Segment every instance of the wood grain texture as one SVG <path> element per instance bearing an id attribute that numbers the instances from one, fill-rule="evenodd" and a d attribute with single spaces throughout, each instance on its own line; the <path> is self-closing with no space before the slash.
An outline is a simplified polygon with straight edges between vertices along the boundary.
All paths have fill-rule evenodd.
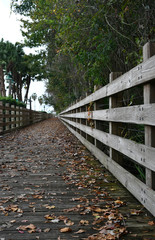
<path id="1" fill-rule="evenodd" d="M 104 153 L 89 142 L 78 133 L 76 132 L 67 124 L 68 125 L 66 125 L 69 129 L 87 148 L 97 159 L 99 159 L 102 164 L 119 180 L 123 186 L 124 186 L 142 203 L 155 217 L 155 192 L 127 171 L 109 157 L 104 154 Z"/>
<path id="2" fill-rule="evenodd" d="M 128 123 L 141 124 L 153 126 L 155 126 L 155 104 L 153 103 L 154 104 L 149 104 L 134 106 L 127 107 L 115 108 L 105 110 L 101 110 L 93 111 L 92 110 L 90 118 L 96 120 L 108 121 L 115 122 L 121 122 Z M 71 118 L 82 118 L 87 119 L 88 117 L 88 112 L 80 112 L 82 113 L 63 114 L 61 115 L 62 117 Z"/>
<path id="3" fill-rule="evenodd" d="M 153 170 L 154 172 L 155 170 L 154 158 L 155 154 L 155 148 L 151 147 L 141 144 L 135 142 L 118 136 L 111 134 L 106 133 L 104 132 L 90 127 L 77 123 L 71 121 L 66 119 L 63 119 L 63 121 L 64 121 L 70 125 L 75 127 L 81 130 L 87 134 L 100 141 L 104 144 L 122 153 L 132 159 L 136 162 L 143 166 Z"/>

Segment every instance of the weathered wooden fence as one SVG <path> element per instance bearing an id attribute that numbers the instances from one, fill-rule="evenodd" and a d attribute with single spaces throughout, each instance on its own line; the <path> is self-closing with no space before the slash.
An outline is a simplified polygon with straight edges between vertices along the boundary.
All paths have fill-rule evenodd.
<path id="1" fill-rule="evenodd" d="M 64 123 L 70 130 L 101 162 L 155 217 L 155 132 L 155 50 L 155 43 L 147 43 L 143 48 L 143 62 L 123 75 L 117 72 L 110 73 L 110 83 L 97 91 L 75 103 L 60 114 L 60 117 Z M 138 87 L 140 94 L 137 98 L 138 100 L 138 104 L 132 102 L 132 96 L 128 93 L 134 92 Z M 131 167 L 134 164 L 141 174 L 141 167 L 144 171 L 144 180 L 140 179 Z M 129 95 L 130 100 L 124 105 L 124 98 Z M 143 135 L 140 141 L 135 137 L 137 133 Z M 127 137 L 129 130 L 133 133 Z M 124 129 L 128 129 L 128 131 L 124 131 Z"/>
<path id="2" fill-rule="evenodd" d="M 39 112 L 31 110 L 21 107 L 13 105 L 11 105 L 8 103 L 3 103 L 1 100 L 0 102 L 0 134 L 6 133 L 19 128 L 22 127 L 27 126 L 34 123 L 44 120 L 48 118 L 52 117 L 52 115 L 45 112 Z"/>

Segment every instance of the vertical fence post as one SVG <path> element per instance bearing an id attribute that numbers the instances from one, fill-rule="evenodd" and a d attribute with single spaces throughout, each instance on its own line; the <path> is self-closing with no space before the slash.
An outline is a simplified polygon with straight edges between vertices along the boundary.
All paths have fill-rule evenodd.
<path id="1" fill-rule="evenodd" d="M 19 123 L 20 119 L 19 117 L 20 111 L 20 107 L 18 106 L 16 106 L 16 127 L 19 127 Z"/>
<path id="2" fill-rule="evenodd" d="M 155 103 L 155 84 L 154 80 L 151 82 L 144 85 L 144 104 L 146 104 Z M 145 126 L 145 145 L 155 147 L 155 127 L 147 126 Z M 149 42 L 145 44 L 143 48 L 143 62 L 147 61 L 151 56 L 155 55 L 155 43 L 153 43 Z M 151 171 L 151 170 L 146 168 L 146 185 L 155 190 L 155 172 Z"/>
<path id="3" fill-rule="evenodd" d="M 23 126 L 23 110 L 22 112 L 23 109 L 24 108 L 20 107 L 19 112 L 19 122 L 20 120 L 19 125 L 20 127 Z"/>
<path id="4" fill-rule="evenodd" d="M 79 120 L 80 126 L 82 123 L 82 119 L 80 117 Z M 83 111 L 82 110 L 81 106 L 79 109 L 79 112 Z M 81 135 L 81 131 L 80 129 L 79 132 L 80 136 Z M 80 102 L 82 99 L 82 97 L 80 97 Z M 81 129 L 81 125 L 80 128 Z"/>
<path id="5" fill-rule="evenodd" d="M 111 108 L 120 107 L 122 106 L 122 95 L 121 93 L 117 93 L 119 94 L 109 97 L 109 111 Z M 109 122 L 109 133 L 112 134 L 119 135 L 120 137 L 120 133 L 119 126 L 121 126 L 121 123 L 117 123 Z M 122 157 L 119 153 L 117 153 L 115 149 L 110 148 L 110 154 L 109 152 L 110 158 L 111 158 L 122 165 L 123 164 Z M 121 75 L 123 74 L 120 72 L 112 72 L 111 74 L 110 72 L 109 81 L 110 83 L 120 76 Z"/>
<path id="6" fill-rule="evenodd" d="M 89 125 L 88 122 L 88 115 L 87 118 L 85 120 L 85 125 L 88 126 Z M 88 112 L 88 105 L 85 105 L 85 112 Z M 87 133 L 85 133 L 85 138 L 87 141 Z M 89 95 L 87 91 L 86 93 L 86 97 Z"/>
<path id="7" fill-rule="evenodd" d="M 76 113 L 78 113 L 78 109 L 76 107 L 75 112 Z M 75 121 L 77 122 L 75 123 L 78 123 L 78 119 L 77 116 Z M 78 101 L 76 99 L 75 103 L 76 105 Z M 78 131 L 77 128 L 75 128 L 76 132 Z"/>
<path id="8" fill-rule="evenodd" d="M 15 106 L 13 105 L 11 105 L 11 129 L 13 129 L 15 125 L 14 123 L 15 121 Z"/>
<path id="9" fill-rule="evenodd" d="M 97 109 L 97 102 L 94 102 L 94 109 L 92 110 L 96 111 Z M 97 129 L 97 122 L 98 121 L 94 120 L 94 128 Z M 97 148 L 97 140 L 98 139 L 94 138 L 94 144 Z M 94 93 L 96 90 L 96 84 L 94 87 Z"/>
<path id="10" fill-rule="evenodd" d="M 6 124 L 5 129 L 8 130 L 10 129 L 10 126 L 8 124 L 10 120 L 9 116 L 9 111 L 7 108 L 5 111 L 6 116 L 7 114 L 8 116 L 5 117 L 5 122 Z M 10 104 L 9 103 L 5 103 L 5 107 L 8 108 L 10 107 Z"/>

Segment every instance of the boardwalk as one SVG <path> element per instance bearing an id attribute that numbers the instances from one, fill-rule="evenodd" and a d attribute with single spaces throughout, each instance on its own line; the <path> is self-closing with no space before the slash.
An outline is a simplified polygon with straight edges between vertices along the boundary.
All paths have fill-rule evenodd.
<path id="1" fill-rule="evenodd" d="M 155 239 L 155 221 L 151 214 L 147 212 L 127 190 L 119 184 L 117 180 L 92 156 L 66 128 L 58 119 L 50 119 L 10 134 L 5 135 L 0 138 L 0 239 L 7 240 L 33 240 L 37 239 L 44 240 L 49 240 L 96 239 L 141 239 L 150 240 Z"/>

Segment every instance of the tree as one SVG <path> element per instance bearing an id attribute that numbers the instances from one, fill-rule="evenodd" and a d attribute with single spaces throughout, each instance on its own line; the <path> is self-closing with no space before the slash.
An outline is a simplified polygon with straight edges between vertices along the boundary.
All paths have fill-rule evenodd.
<path id="1" fill-rule="evenodd" d="M 32 100 L 33 98 L 34 104 L 34 111 L 35 109 L 35 102 L 37 99 L 37 94 L 35 93 L 34 92 L 31 96 Z"/>
<path id="2" fill-rule="evenodd" d="M 2 66 L 0 64 L 0 96 L 4 96 L 5 98 L 6 94 L 5 87 L 4 79 L 4 75 Z"/>
<path id="3" fill-rule="evenodd" d="M 36 80 L 40 81 L 41 80 L 46 77 L 46 74 L 44 60 L 44 53 L 42 52 L 38 55 L 34 55 L 32 54 L 26 55 L 23 50 L 23 45 L 19 43 L 17 43 L 13 44 L 8 41 L 4 42 L 3 38 L 0 42 L 0 69 L 1 69 L 0 73 L 0 77 L 2 82 L 4 81 L 3 76 L 3 69 L 10 78 L 10 89 L 9 94 L 21 101 L 22 101 L 23 97 L 22 96 L 22 90 L 23 86 L 25 87 L 26 91 L 26 93 L 24 99 L 27 104 L 27 102 L 29 89 L 31 81 Z M 4 87 L 4 82 L 3 84 L 3 89 Z"/>
<path id="4" fill-rule="evenodd" d="M 102 86 L 107 84 L 110 71 L 117 71 L 126 72 L 142 60 L 142 47 L 146 41 L 154 39 L 155 29 L 155 2 L 151 0 L 136 1 L 122 0 L 112 0 L 108 1 L 98 0 L 81 1 L 67 0 L 60 1 L 42 0 L 13 0 L 12 8 L 17 12 L 30 18 L 21 21 L 23 22 L 22 32 L 26 39 L 26 43 L 29 47 L 46 45 L 46 67 L 49 81 L 47 85 L 48 95 L 51 94 L 52 101 L 57 109 L 61 111 L 65 106 L 79 97 L 79 95 L 84 95 L 86 91 L 91 92 L 95 85 Z"/>
<path id="5" fill-rule="evenodd" d="M 11 90 L 12 90 L 11 94 L 12 96 L 17 94 L 19 100 L 22 100 L 21 92 L 22 88 L 22 81 L 20 73 L 22 62 L 22 58 L 24 54 L 24 52 L 22 48 L 22 45 L 18 43 L 14 44 L 13 44 L 8 41 L 4 42 L 3 38 L 0 42 L 0 54 L 1 64 L 1 68 L 6 71 L 6 75 L 7 74 L 9 73 L 12 77 L 14 81 L 14 82 L 10 83 L 12 84 Z"/>
<path id="6" fill-rule="evenodd" d="M 41 107 L 44 101 L 42 96 L 40 96 L 39 98 L 38 96 L 38 101 L 40 105 Z"/>
<path id="7" fill-rule="evenodd" d="M 29 86 L 30 88 L 31 81 L 38 80 L 36 81 L 40 81 L 46 78 L 46 72 L 43 53 L 42 52 L 38 55 L 30 54 L 24 56 L 24 63 L 22 71 L 23 75 L 23 83 L 25 86 L 26 92 L 24 97 L 24 101 L 27 102 L 28 98 Z"/>

